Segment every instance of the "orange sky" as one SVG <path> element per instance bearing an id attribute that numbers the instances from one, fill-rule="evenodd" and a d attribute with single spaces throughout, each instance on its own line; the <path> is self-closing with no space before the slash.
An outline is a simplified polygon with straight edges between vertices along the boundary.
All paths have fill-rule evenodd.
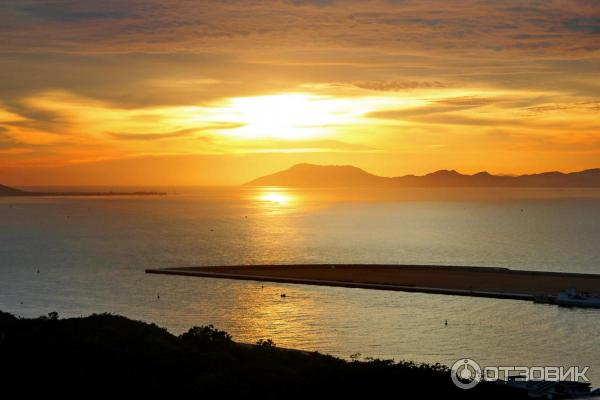
<path id="1" fill-rule="evenodd" d="M 524 173 L 551 170 L 571 171 L 600 166 L 600 5 L 594 1 L 325 1 L 242 1 L 212 2 L 173 0 L 120 1 L 6 0 L 0 6 L 0 183 L 18 185 L 234 185 L 300 162 L 355 165 L 380 175 L 420 174 L 446 168 L 463 172 Z"/>

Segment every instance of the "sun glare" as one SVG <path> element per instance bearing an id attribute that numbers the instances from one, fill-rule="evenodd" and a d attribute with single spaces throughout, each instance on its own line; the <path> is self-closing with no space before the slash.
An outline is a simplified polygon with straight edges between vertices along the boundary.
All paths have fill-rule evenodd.
<path id="1" fill-rule="evenodd" d="M 219 118 L 225 120 L 242 124 L 240 128 L 221 133 L 228 134 L 254 139 L 259 138 L 269 138 L 293 140 L 325 135 L 332 133 L 331 126 L 351 123 L 354 118 L 369 110 L 358 108 L 349 101 L 321 96 L 297 93 L 275 95 L 233 98 L 221 110 Z"/>

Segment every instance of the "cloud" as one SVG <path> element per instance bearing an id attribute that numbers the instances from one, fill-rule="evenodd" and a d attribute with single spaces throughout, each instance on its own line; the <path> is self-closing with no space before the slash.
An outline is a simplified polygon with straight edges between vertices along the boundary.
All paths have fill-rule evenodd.
<path id="1" fill-rule="evenodd" d="M 0 123 L 11 130 L 1 132 L 0 146 L 24 146 L 34 154 L 26 162 L 59 163 L 103 157 L 129 157 L 137 154 L 301 151 L 370 152 L 415 148 L 415 154 L 434 145 L 447 149 L 466 144 L 482 152 L 489 148 L 488 133 L 495 125 L 512 134 L 513 141 L 527 144 L 528 151 L 544 144 L 514 134 L 535 135 L 541 130 L 552 135 L 582 135 L 579 143 L 598 144 L 591 138 L 597 130 L 598 71 L 600 67 L 598 32 L 600 13 L 597 2 L 549 0 L 524 3 L 516 1 L 376 0 L 233 0 L 208 2 L 180 0 L 79 0 L 0 0 L 0 107 L 18 117 Z M 212 126 L 207 122 L 235 120 L 235 109 L 221 115 L 210 113 L 229 104 L 230 99 L 291 93 L 316 95 L 352 105 L 352 123 L 345 126 L 323 126 L 321 140 L 283 141 L 248 141 L 235 135 L 212 135 L 226 126 Z M 66 93 L 70 96 L 44 98 L 46 93 Z"/>
<path id="2" fill-rule="evenodd" d="M 90 22 L 98 20 L 116 20 L 133 16 L 123 7 L 124 2 L 106 1 L 100 2 L 85 0 L 80 0 L 76 2 L 68 2 L 62 1 L 45 3 L 19 0 L 15 6 L 16 10 L 32 16 L 38 19 L 59 22 Z"/>
<path id="3" fill-rule="evenodd" d="M 307 81 L 322 83 L 339 82 L 368 90 L 389 92 L 416 89 L 454 87 L 465 85 L 554 89 L 570 89 L 578 93 L 598 91 L 590 86 L 600 62 L 589 55 L 600 48 L 596 33 L 599 9 L 593 2 L 566 3 L 554 0 L 518 7 L 511 1 L 484 2 L 469 0 L 452 4 L 438 0 L 393 2 L 382 0 L 348 1 L 296 1 L 256 0 L 213 2 L 209 8 L 203 2 L 148 0 L 143 2 L 55 0 L 51 2 L 28 0 L 5 0 L 0 6 L 0 29 L 3 41 L 0 51 L 2 96 L 14 99 L 28 92 L 60 88 L 85 96 L 109 101 L 116 105 L 128 107 L 205 102 L 221 98 L 290 89 Z M 577 62 L 587 62 L 590 67 L 577 82 L 567 82 L 566 77 L 578 67 Z M 170 77 L 178 83 L 151 93 L 152 82 L 165 81 Z M 218 85 L 193 85 L 193 81 L 220 81 Z"/>
<path id="4" fill-rule="evenodd" d="M 115 139 L 124 140 L 140 140 L 144 141 L 153 140 L 158 140 L 176 138 L 188 136 L 196 131 L 193 129 L 184 129 L 170 132 L 162 133 L 108 133 L 108 135 Z"/>
<path id="5" fill-rule="evenodd" d="M 256 152 L 305 152 L 316 151 L 320 152 L 327 151 L 336 152 L 340 151 L 347 152 L 366 152 L 377 151 L 377 149 L 366 145 L 335 140 L 326 139 L 320 140 L 286 140 L 260 139 L 258 140 L 246 141 L 234 146 L 236 148 L 240 150 Z"/>
<path id="6" fill-rule="evenodd" d="M 26 141 L 22 141 L 13 134 L 11 133 L 9 128 L 0 125 L 0 150 L 4 157 L 11 155 L 15 155 L 19 156 L 25 154 L 40 154 L 49 149 L 53 145 L 49 144 L 27 143 Z"/>
<path id="7" fill-rule="evenodd" d="M 416 117 L 437 114 L 443 114 L 472 109 L 482 107 L 499 102 L 499 99 L 481 97 L 477 96 L 463 96 L 431 100 L 424 105 L 415 107 L 409 107 L 401 109 L 377 111 L 366 114 L 368 118 L 389 119 L 410 119 Z M 450 118 L 445 116 L 439 118 Z"/>
<path id="8" fill-rule="evenodd" d="M 524 109 L 525 113 L 531 115 L 536 115 L 553 112 L 560 111 L 577 111 L 592 112 L 596 112 L 600 111 L 600 101 L 585 101 L 587 102 L 565 103 L 560 103 L 546 104 L 530 107 Z"/>
<path id="9" fill-rule="evenodd" d="M 454 108 L 472 108 L 485 106 L 490 104 L 497 103 L 500 99 L 482 97 L 480 96 L 459 96 L 461 97 L 444 98 L 446 99 L 435 100 L 435 103 L 438 104 L 443 105 Z"/>
<path id="10" fill-rule="evenodd" d="M 178 130 L 169 132 L 139 133 L 121 133 L 109 132 L 108 135 L 113 138 L 121 140 L 135 140 L 148 141 L 168 139 L 179 138 L 189 136 L 201 132 L 207 132 L 238 128 L 245 125 L 240 123 L 216 122 L 205 126 Z"/>
<path id="11" fill-rule="evenodd" d="M 358 88 L 376 91 L 398 91 L 414 89 L 444 88 L 448 86 L 440 82 L 435 81 L 431 82 L 425 81 L 411 81 L 389 80 L 384 81 L 357 81 L 352 84 Z"/>
<path id="12" fill-rule="evenodd" d="M 3 2 L 0 25 L 11 27 L 3 35 L 5 51 L 32 50 L 86 52 L 133 52 L 137 51 L 170 52 L 174 50 L 214 49 L 243 53 L 264 47 L 286 49 L 328 48 L 333 50 L 355 48 L 358 52 L 368 46 L 375 50 L 407 53 L 437 51 L 447 54 L 470 54 L 477 52 L 516 51 L 522 53 L 546 46 L 556 55 L 576 51 L 578 45 L 598 46 L 592 35 L 598 32 L 598 8 L 592 3 L 549 0 L 539 4 L 515 7 L 513 1 L 503 0 L 488 2 L 473 0 L 450 2 L 440 0 L 391 2 L 384 0 L 344 1 L 324 1 L 236 0 L 212 2 L 209 7 L 203 2 L 151 0 L 126 2 L 113 0 L 99 2 L 88 0 L 43 2 L 31 0 L 8 0 Z M 507 35 L 507 30 L 521 36 Z M 529 57 L 543 55 L 529 53 Z"/>
<path id="13" fill-rule="evenodd" d="M 600 16 L 593 17 L 584 17 L 574 18 L 569 20 L 565 22 L 565 26 L 569 29 L 579 32 L 583 32 L 595 34 L 600 34 Z"/>
<path id="14" fill-rule="evenodd" d="M 514 121 L 513 119 L 489 117 L 481 115 L 474 116 L 460 115 L 429 115 L 425 116 L 420 116 L 412 119 L 412 120 L 429 124 L 450 125 L 475 126 L 487 126 L 491 127 L 508 126 L 514 127 L 523 125 L 523 122 L 519 121 Z"/>
<path id="15" fill-rule="evenodd" d="M 18 146 L 18 142 L 11 137 L 8 133 L 8 129 L 6 127 L 0 126 L 0 149 L 5 150 L 3 149 L 8 149 L 13 148 Z"/>

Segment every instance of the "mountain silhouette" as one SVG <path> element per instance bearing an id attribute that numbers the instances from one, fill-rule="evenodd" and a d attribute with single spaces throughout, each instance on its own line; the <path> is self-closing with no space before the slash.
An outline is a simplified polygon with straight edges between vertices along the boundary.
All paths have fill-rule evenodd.
<path id="1" fill-rule="evenodd" d="M 108 196 L 131 195 L 164 195 L 167 193 L 159 192 L 140 191 L 130 192 L 114 192 L 110 191 L 106 192 L 101 192 L 93 191 L 89 192 L 85 191 L 76 192 L 46 192 L 26 191 L 6 186 L 0 184 L 0 197 L 15 196 L 90 196 Z"/>
<path id="2" fill-rule="evenodd" d="M 3 185 L 0 184 L 0 196 L 21 196 L 27 193 L 23 191 L 18 189 L 13 188 Z"/>
<path id="3" fill-rule="evenodd" d="M 572 173 L 552 172 L 515 176 L 493 175 L 485 171 L 470 175 L 462 174 L 454 170 L 441 170 L 422 176 L 409 175 L 397 177 L 382 177 L 374 175 L 354 166 L 328 166 L 309 164 L 304 163 L 296 165 L 286 170 L 258 178 L 246 184 L 248 186 L 278 186 L 301 187 L 441 187 L 594 187 L 600 187 L 600 169 L 590 169 Z"/>
<path id="4" fill-rule="evenodd" d="M 307 187 L 348 186 L 362 186 L 386 184 L 389 178 L 378 177 L 354 166 L 324 166 L 308 164 L 298 164 L 286 170 L 262 177 L 248 183 L 247 185 L 258 186 L 284 186 Z"/>

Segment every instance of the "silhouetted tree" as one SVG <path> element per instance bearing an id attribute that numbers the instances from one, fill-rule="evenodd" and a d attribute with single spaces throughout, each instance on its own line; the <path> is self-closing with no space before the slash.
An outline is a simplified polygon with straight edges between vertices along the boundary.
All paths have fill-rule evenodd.
<path id="1" fill-rule="evenodd" d="M 227 332 L 216 329 L 213 325 L 210 325 L 201 327 L 195 326 L 190 329 L 179 337 L 183 342 L 191 343 L 199 345 L 205 345 L 209 344 L 218 345 L 231 344 L 232 342 L 231 336 Z"/>
<path id="2" fill-rule="evenodd" d="M 271 339 L 259 339 L 256 343 L 256 344 L 258 347 L 267 348 L 272 348 L 276 347 L 276 346 L 275 342 Z"/>

